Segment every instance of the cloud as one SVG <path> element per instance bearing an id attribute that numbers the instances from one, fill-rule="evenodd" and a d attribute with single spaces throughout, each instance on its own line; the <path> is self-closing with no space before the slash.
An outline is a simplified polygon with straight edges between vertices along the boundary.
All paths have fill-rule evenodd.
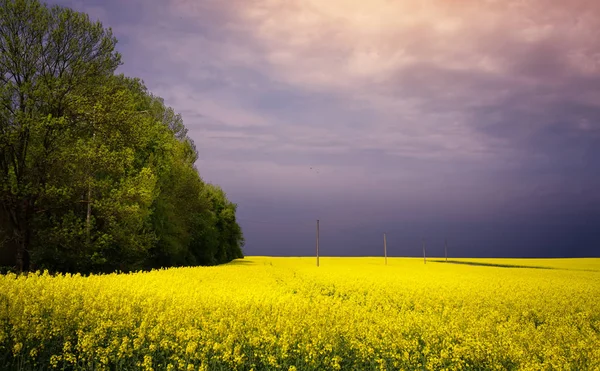
<path id="1" fill-rule="evenodd" d="M 233 201 L 239 203 L 238 215 L 248 242 L 246 254 L 311 254 L 314 241 L 314 219 L 321 218 L 323 250 L 333 254 L 372 254 L 372 245 L 387 230 L 389 248 L 408 255 L 425 235 L 432 250 L 447 237 L 456 254 L 496 256 L 506 255 L 583 255 L 594 252 L 600 202 L 600 75 L 600 2 L 587 0 L 554 1 L 540 0 L 157 0 L 51 0 L 87 13 L 113 28 L 124 63 L 119 72 L 143 78 L 150 90 L 181 114 L 199 150 L 198 169 L 205 180 L 222 185 Z"/>
<path id="2" fill-rule="evenodd" d="M 538 0 L 371 1 L 345 0 L 257 0 L 81 1 L 70 3 L 103 16 L 121 41 L 125 74 L 142 77 L 153 92 L 161 96 L 182 115 L 200 151 L 200 168 L 204 175 L 234 188 L 244 180 L 221 169 L 243 172 L 247 178 L 259 173 L 260 185 L 279 184 L 301 191 L 305 185 L 300 170 L 315 164 L 335 173 L 335 178 L 324 183 L 330 193 L 344 185 L 358 194 L 367 187 L 389 182 L 389 193 L 400 187 L 411 187 L 425 194 L 434 191 L 420 184 L 439 181 L 437 173 L 444 172 L 448 183 L 463 184 L 462 188 L 493 187 L 502 176 L 510 192 L 525 194 L 545 180 L 556 190 L 565 188 L 565 175 L 580 177 L 585 185 L 595 184 L 598 170 L 584 170 L 600 152 L 600 67 L 599 19 L 600 5 L 591 1 L 549 2 Z M 542 170 L 550 174 L 543 178 L 538 175 Z"/>
<path id="3" fill-rule="evenodd" d="M 220 61 L 226 65 L 247 68 L 265 76 L 269 83 L 285 84 L 288 88 L 341 97 L 344 103 L 339 105 L 338 120 L 317 123 L 323 132 L 319 136 L 330 135 L 347 142 L 347 148 L 379 148 L 391 155 L 407 155 L 428 158 L 433 157 L 478 158 L 512 154 L 511 142 L 482 127 L 507 125 L 502 119 L 506 110 L 523 128 L 532 124 L 528 120 L 532 114 L 541 117 L 546 110 L 567 98 L 578 101 L 592 101 L 600 73 L 600 48 L 593 34 L 598 28 L 598 18 L 590 15 L 600 7 L 585 1 L 575 1 L 568 6 L 537 1 L 452 1 L 411 2 L 405 1 L 260 1 L 216 3 L 218 2 L 173 1 L 172 12 L 192 22 L 206 18 L 207 13 L 215 12 L 226 20 L 219 28 L 219 32 L 234 36 L 227 45 L 218 47 Z M 370 112 L 369 129 L 358 134 L 348 128 L 343 119 L 351 115 L 347 106 L 359 107 Z M 589 130 L 597 125 L 596 116 L 563 122 L 574 130 Z M 191 53 L 201 49 L 197 36 L 191 36 L 176 47 Z M 572 82 L 583 77 L 597 82 L 582 91 Z M 298 137 L 292 136 L 294 142 L 287 147 L 299 147 Z M 542 120 L 534 125 L 552 124 Z M 477 116 L 480 111 L 487 111 L 487 115 Z"/>

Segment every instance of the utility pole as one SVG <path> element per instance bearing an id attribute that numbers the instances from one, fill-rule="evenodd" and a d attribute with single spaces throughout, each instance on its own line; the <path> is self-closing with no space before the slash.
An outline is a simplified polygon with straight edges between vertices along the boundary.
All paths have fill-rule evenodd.
<path id="1" fill-rule="evenodd" d="M 424 260 L 424 264 L 426 264 L 426 255 L 425 244 L 425 240 L 424 238 L 422 242 L 423 246 L 423 252 Z"/>
<path id="2" fill-rule="evenodd" d="M 448 261 L 447 250 L 447 238 L 445 238 L 445 259 L 446 263 Z"/>
<path id="3" fill-rule="evenodd" d="M 384 251 L 385 261 L 385 265 L 387 265 L 387 252 L 386 239 L 386 235 L 384 232 L 383 236 L 384 244 Z"/>
<path id="4" fill-rule="evenodd" d="M 316 253 L 317 263 L 317 267 L 319 267 L 319 221 L 317 218 L 316 233 Z"/>

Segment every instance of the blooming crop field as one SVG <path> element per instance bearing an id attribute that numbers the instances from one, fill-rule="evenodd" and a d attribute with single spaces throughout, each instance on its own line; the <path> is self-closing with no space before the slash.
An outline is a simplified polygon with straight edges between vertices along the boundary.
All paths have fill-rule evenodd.
<path id="1" fill-rule="evenodd" d="M 487 369 L 544 370 L 600 370 L 600 259 L 460 259 L 447 262 L 410 258 L 390 258 L 385 266 L 382 258 L 322 258 L 318 268 L 313 258 L 248 257 L 223 266 L 167 269 L 143 273 L 83 276 L 34 274 L 17 278 L 14 274 L 0 276 L 0 369 L 62 369 L 247 370 L 280 369 L 287 370 L 368 369 L 395 370 Z"/>

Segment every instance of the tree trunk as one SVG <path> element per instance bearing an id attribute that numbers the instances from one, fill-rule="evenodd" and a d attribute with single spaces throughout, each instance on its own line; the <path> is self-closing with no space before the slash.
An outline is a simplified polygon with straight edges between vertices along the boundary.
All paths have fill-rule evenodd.
<path id="1" fill-rule="evenodd" d="M 90 226 L 91 219 L 91 187 L 92 186 L 88 185 L 88 196 L 87 205 L 86 226 L 86 234 L 87 240 L 86 240 L 88 247 L 90 243 L 90 239 L 91 225 Z"/>
<path id="2" fill-rule="evenodd" d="M 18 272 L 27 272 L 30 268 L 30 257 L 29 253 L 31 232 L 31 219 L 33 207 L 32 208 L 33 203 L 28 200 L 24 200 L 22 205 L 21 212 L 16 215 L 13 221 L 15 225 L 14 232 L 16 243 L 16 267 Z"/>
<path id="3" fill-rule="evenodd" d="M 17 246 L 16 257 L 17 272 L 21 273 L 29 270 L 30 263 L 28 247 L 29 242 L 27 236 L 20 236 L 20 240 Z"/>

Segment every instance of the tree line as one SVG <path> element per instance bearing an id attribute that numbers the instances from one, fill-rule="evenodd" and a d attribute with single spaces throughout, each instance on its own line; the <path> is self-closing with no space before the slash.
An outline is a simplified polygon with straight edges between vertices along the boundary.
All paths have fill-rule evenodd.
<path id="1" fill-rule="evenodd" d="M 114 71 L 122 64 L 111 29 L 90 20 L 89 16 L 65 7 L 47 5 L 35 0 L 0 0 L 0 265 L 13 267 L 18 271 L 45 269 L 60 272 L 97 272 L 126 271 L 173 266 L 218 264 L 242 257 L 243 234 L 235 219 L 236 207 L 220 187 L 204 182 L 194 166 L 199 154 L 180 116 L 159 97 L 149 92 L 140 79 L 127 77 Z"/>

